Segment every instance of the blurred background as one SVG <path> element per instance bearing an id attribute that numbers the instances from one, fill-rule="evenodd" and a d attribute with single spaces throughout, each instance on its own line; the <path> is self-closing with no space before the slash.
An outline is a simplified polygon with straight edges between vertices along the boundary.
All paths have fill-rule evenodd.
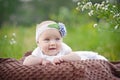
<path id="1" fill-rule="evenodd" d="M 73 50 L 74 51 L 94 51 L 104 56 L 111 61 L 115 61 L 120 60 L 120 30 L 116 31 L 102 28 L 97 28 L 95 27 L 96 25 L 100 27 L 108 27 L 109 25 L 103 21 L 99 19 L 94 16 L 92 17 L 88 16 L 88 12 L 82 12 L 76 9 L 79 6 L 77 5 L 80 0 L 0 0 L 0 57 L 2 57 L 7 58 L 5 57 L 20 59 L 27 51 L 31 51 L 35 48 L 36 48 L 35 36 L 36 24 L 40 23 L 41 21 L 48 20 L 53 20 L 58 22 L 62 22 L 66 25 L 67 31 L 68 32 L 66 37 L 64 38 L 64 42 L 70 46 Z M 120 0 L 110 0 L 110 2 L 118 7 L 118 13 L 120 9 Z M 91 2 L 96 3 L 100 3 L 105 0 L 90 0 Z"/>

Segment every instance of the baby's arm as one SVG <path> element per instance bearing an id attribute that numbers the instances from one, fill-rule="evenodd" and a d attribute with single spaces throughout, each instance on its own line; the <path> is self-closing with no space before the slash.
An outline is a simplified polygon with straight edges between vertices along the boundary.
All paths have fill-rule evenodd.
<path id="1" fill-rule="evenodd" d="M 42 62 L 42 58 L 37 57 L 32 55 L 30 55 L 26 57 L 23 63 L 23 65 L 30 65 L 41 64 Z"/>
<path id="2" fill-rule="evenodd" d="M 71 52 L 71 53 L 63 56 L 60 58 L 64 61 L 74 61 L 81 60 L 81 59 L 78 55 L 73 52 Z"/>
<path id="3" fill-rule="evenodd" d="M 27 66 L 32 65 L 40 64 L 44 65 L 52 63 L 51 62 L 45 59 L 31 55 L 27 56 L 29 57 L 26 57 L 23 63 L 23 65 L 29 65 Z"/>
<path id="4" fill-rule="evenodd" d="M 81 60 L 92 59 L 96 59 L 108 61 L 105 57 L 100 55 L 95 52 L 89 51 L 75 51 L 77 52 L 72 52 L 69 54 L 62 56 L 59 58 L 54 60 L 54 63 L 59 63 L 63 61 L 72 61 Z"/>
<path id="5" fill-rule="evenodd" d="M 80 56 L 79 56 L 73 52 L 70 53 L 65 55 L 64 55 L 59 58 L 55 58 L 53 61 L 54 64 L 63 62 L 64 61 L 68 61 L 66 62 L 71 61 L 76 61 L 81 60 Z"/>

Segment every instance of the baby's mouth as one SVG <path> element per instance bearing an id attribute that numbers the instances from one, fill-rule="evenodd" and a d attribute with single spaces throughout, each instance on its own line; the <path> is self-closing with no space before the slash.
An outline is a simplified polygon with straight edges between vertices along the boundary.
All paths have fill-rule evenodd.
<path id="1" fill-rule="evenodd" d="M 49 48 L 49 50 L 56 50 L 56 48 Z"/>

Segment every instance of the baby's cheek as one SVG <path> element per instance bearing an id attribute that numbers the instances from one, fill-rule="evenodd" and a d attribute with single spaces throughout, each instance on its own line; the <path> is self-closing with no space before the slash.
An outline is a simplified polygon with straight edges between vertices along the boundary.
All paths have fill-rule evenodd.
<path id="1" fill-rule="evenodd" d="M 49 50 L 47 50 L 48 48 L 44 46 L 41 46 L 41 50 L 45 53 Z"/>
<path id="2" fill-rule="evenodd" d="M 62 45 L 60 43 L 58 46 L 59 51 L 60 50 L 62 49 Z"/>
<path id="3" fill-rule="evenodd" d="M 48 45 L 44 45 L 42 46 L 44 50 L 47 50 L 48 49 Z"/>
<path id="4" fill-rule="evenodd" d="M 46 47 L 43 48 L 44 53 L 48 52 L 48 48 Z"/>

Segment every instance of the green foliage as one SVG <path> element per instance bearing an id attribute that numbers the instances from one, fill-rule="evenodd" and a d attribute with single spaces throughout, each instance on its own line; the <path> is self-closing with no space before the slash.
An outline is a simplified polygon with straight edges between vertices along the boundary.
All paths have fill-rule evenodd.
<path id="1" fill-rule="evenodd" d="M 65 7 L 69 8 L 69 9 L 73 8 L 73 4 L 72 0 L 65 0 L 67 1 L 61 0 L 49 0 L 51 1 L 45 0 L 0 0 L 0 17 L 1 15 L 0 20 L 0 27 L 5 24 L 23 25 L 28 26 L 35 24 L 47 19 L 50 19 L 50 15 L 52 14 L 56 14 L 60 11 L 58 9 L 64 6 Z"/>
<path id="2" fill-rule="evenodd" d="M 9 21 L 9 18 L 12 13 L 15 12 L 15 11 L 17 7 L 20 3 L 19 0 L 0 0 L 0 28 L 3 22 L 5 22 Z"/>
<path id="3" fill-rule="evenodd" d="M 5 26 L 6 27 L 2 27 L 0 30 L 0 57 L 10 57 L 17 58 L 17 59 L 22 57 L 25 52 L 29 51 L 34 49 L 34 46 L 36 46 L 35 41 L 34 34 L 35 36 L 35 27 L 32 27 L 28 29 L 28 28 L 20 26 L 19 27 Z"/>
<path id="4" fill-rule="evenodd" d="M 80 12 L 84 11 L 88 11 L 88 15 L 94 17 L 95 17 L 101 21 L 103 21 L 109 23 L 109 27 L 106 29 L 119 32 L 120 32 L 120 27 L 119 29 L 120 25 L 120 12 L 118 11 L 118 7 L 116 5 L 112 4 L 107 0 L 105 1 L 100 2 L 102 3 L 94 3 L 94 5 L 91 1 L 87 0 L 80 0 L 82 1 L 78 2 L 78 5 L 77 10 L 80 10 Z M 101 27 L 104 29 L 105 29 L 104 27 L 106 26 Z"/>

